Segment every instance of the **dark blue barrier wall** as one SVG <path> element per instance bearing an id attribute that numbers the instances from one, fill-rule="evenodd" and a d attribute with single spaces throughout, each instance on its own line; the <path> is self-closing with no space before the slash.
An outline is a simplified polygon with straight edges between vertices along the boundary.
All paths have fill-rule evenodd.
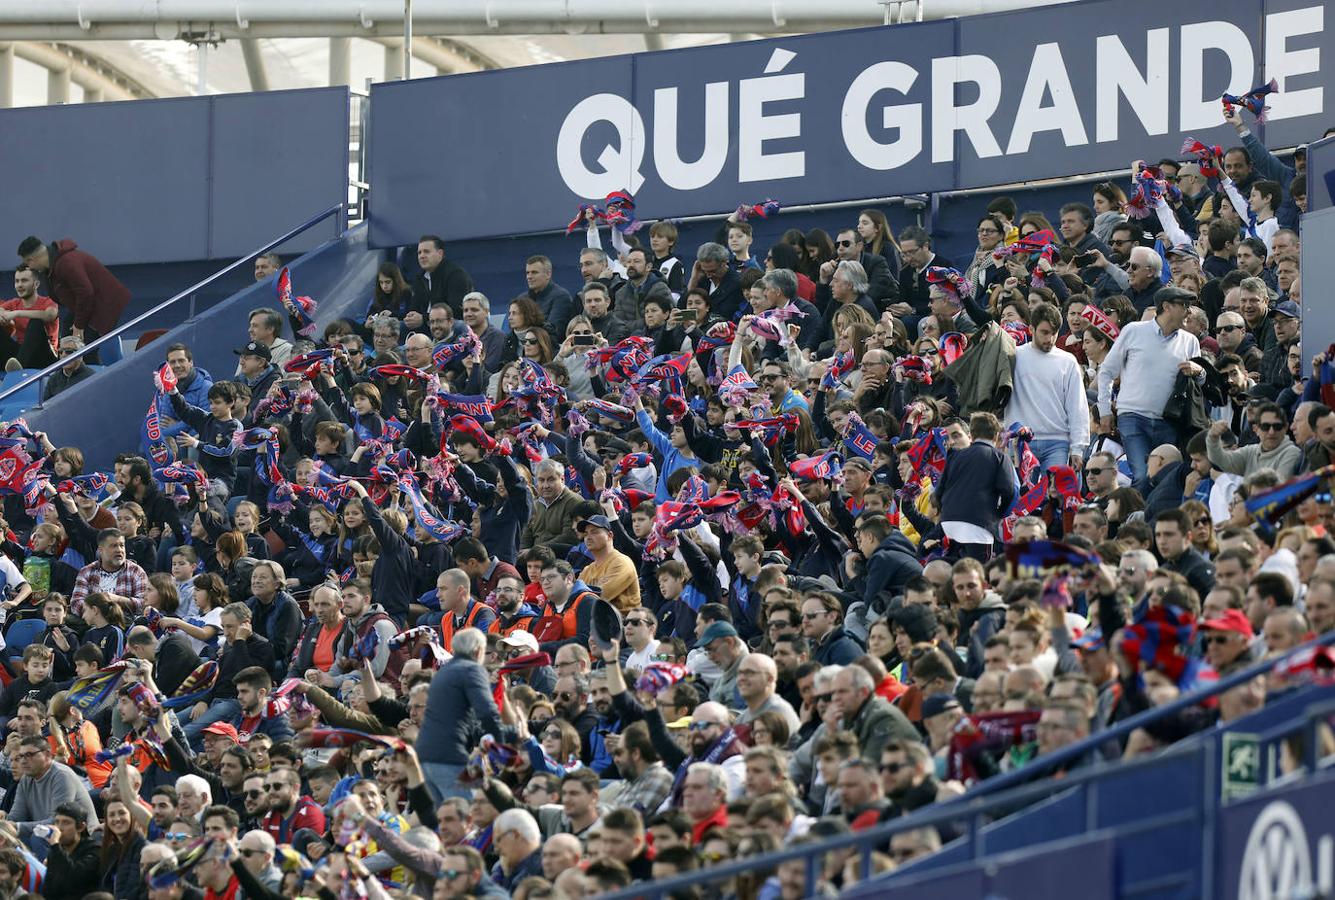
<path id="1" fill-rule="evenodd" d="M 108 265 L 226 258 L 240 255 L 346 198 L 348 171 L 348 89 L 321 89 L 128 102 L 0 110 L 0 169 L 8 173 L 5 195 L 7 213 L 0 222 L 0 259 L 8 263 L 22 238 L 33 233 L 49 240 L 69 236 Z M 342 223 L 330 221 L 301 237 L 283 252 L 302 252 L 337 235 Z"/>
<path id="2" fill-rule="evenodd" d="M 585 200 L 601 201 L 613 189 L 633 192 L 641 219 L 709 214 L 769 197 L 792 205 L 947 190 L 1123 169 L 1132 159 L 1177 155 L 1186 136 L 1228 146 L 1237 140 L 1221 116 L 1220 94 L 1241 94 L 1271 75 L 1282 81 L 1262 137 L 1274 147 L 1309 141 L 1328 124 L 1323 102 L 1335 85 L 1335 59 L 1318 0 L 1220 0 L 1212 4 L 1164 3 L 1154 0 L 1090 0 L 1061 6 L 899 26 L 854 30 L 375 85 L 372 89 L 369 176 L 376 209 L 371 235 L 372 246 L 403 245 L 430 231 L 449 240 L 541 231 L 565 225 Z"/>
<path id="3" fill-rule="evenodd" d="M 1308 212 L 1314 212 L 1335 206 L 1335 136 L 1309 144 L 1307 155 L 1308 177 Z"/>
<path id="4" fill-rule="evenodd" d="M 32 427 L 48 431 L 57 444 L 72 443 L 84 449 L 90 468 L 106 469 L 117 453 L 139 446 L 141 425 L 153 392 L 151 373 L 164 362 L 166 345 L 180 340 L 193 348 L 196 363 L 218 378 L 230 377 L 238 363 L 232 349 L 244 344 L 249 310 L 260 305 L 278 308 L 271 280 L 253 286 L 172 330 L 150 350 L 129 356 L 113 370 L 93 378 L 60 394 L 46 406 L 26 413 Z M 290 264 L 294 290 L 315 297 L 320 304 L 316 318 L 319 327 L 366 305 L 364 285 L 371 284 L 383 253 L 366 248 L 366 227 L 360 227 Z"/>

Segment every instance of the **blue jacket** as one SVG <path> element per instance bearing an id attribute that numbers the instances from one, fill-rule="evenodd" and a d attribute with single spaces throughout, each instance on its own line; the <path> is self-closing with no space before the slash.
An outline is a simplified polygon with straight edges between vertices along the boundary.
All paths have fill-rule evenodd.
<path id="1" fill-rule="evenodd" d="M 178 385 L 178 390 L 189 405 L 206 410 L 209 408 L 207 393 L 214 383 L 212 376 L 204 368 L 196 367 L 192 378 L 188 385 Z M 190 429 L 183 420 L 177 420 L 168 395 L 158 395 L 157 403 L 159 417 L 163 423 L 174 420 L 170 425 L 164 424 L 162 430 L 164 436 L 171 437 Z"/>
<path id="2" fill-rule="evenodd" d="M 701 460 L 683 455 L 681 451 L 673 446 L 669 436 L 656 427 L 653 420 L 645 410 L 639 410 L 636 417 L 637 422 L 656 452 L 663 458 L 655 494 L 655 500 L 660 503 L 672 499 L 667 487 L 669 476 L 678 469 L 690 466 L 701 466 Z"/>

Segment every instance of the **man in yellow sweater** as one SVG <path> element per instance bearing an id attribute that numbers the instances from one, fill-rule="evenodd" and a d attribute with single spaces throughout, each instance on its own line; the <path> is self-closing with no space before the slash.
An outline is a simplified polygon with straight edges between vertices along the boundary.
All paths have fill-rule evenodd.
<path id="1" fill-rule="evenodd" d="M 602 598 L 610 603 L 623 613 L 640 605 L 640 589 L 637 570 L 629 557 L 614 548 L 609 519 L 604 515 L 594 515 L 580 521 L 577 525 L 577 532 L 583 540 L 593 561 L 581 571 L 580 578 L 586 585 L 599 591 Z"/>

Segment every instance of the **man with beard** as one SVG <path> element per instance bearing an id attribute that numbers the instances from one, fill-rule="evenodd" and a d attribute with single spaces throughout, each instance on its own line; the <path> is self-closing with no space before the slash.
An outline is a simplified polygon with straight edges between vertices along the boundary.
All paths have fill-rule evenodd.
<path id="1" fill-rule="evenodd" d="M 677 776 L 673 786 L 671 806 L 681 808 L 686 773 L 694 763 L 707 762 L 718 764 L 723 769 L 728 785 L 727 795 L 729 800 L 739 798 L 744 791 L 745 777 L 744 746 L 733 731 L 731 714 L 722 704 L 708 700 L 696 707 L 692 714 L 689 736 L 689 747 L 691 754 L 677 769 Z"/>
<path id="2" fill-rule="evenodd" d="M 810 660 L 810 644 L 805 638 L 797 634 L 789 634 L 785 633 L 774 641 L 772 655 L 777 671 L 776 693 L 787 702 L 795 711 L 801 707 L 801 697 L 797 685 L 798 673 Z"/>
<path id="3" fill-rule="evenodd" d="M 270 808 L 263 821 L 262 828 L 280 844 L 291 843 L 294 833 L 303 828 L 309 828 L 318 834 L 323 834 L 326 825 L 324 813 L 311 797 L 300 795 L 300 775 L 292 769 L 277 769 L 270 772 L 266 778 L 266 788 L 269 795 Z"/>
<path id="4" fill-rule="evenodd" d="M 447 651 L 451 649 L 454 636 L 460 631 L 469 628 L 476 628 L 485 632 L 490 630 L 496 614 L 489 608 L 471 596 L 471 580 L 467 572 L 458 567 L 439 573 L 436 584 L 437 596 L 442 614 L 440 625 L 443 646 Z"/>
<path id="5" fill-rule="evenodd" d="M 501 329 L 491 326 L 489 321 L 490 301 L 485 295 L 479 292 L 471 292 L 463 298 L 462 320 L 482 343 L 482 362 L 488 372 L 499 371 L 502 365 L 506 342 L 506 335 Z M 444 338 L 435 338 L 433 333 L 433 339 L 438 341 Z M 433 322 L 435 310 L 433 309 Z"/>
<path id="6" fill-rule="evenodd" d="M 251 772 L 244 780 L 242 796 L 244 800 L 243 807 L 241 831 L 246 832 L 261 828 L 263 821 L 269 810 L 268 794 L 265 788 L 265 774 Z"/>
<path id="7" fill-rule="evenodd" d="M 891 741 L 882 749 L 880 759 L 880 771 L 883 791 L 890 804 L 883 812 L 882 820 L 896 818 L 936 802 L 942 786 L 934 776 L 931 756 L 924 744 L 917 740 Z"/>
<path id="8" fill-rule="evenodd" d="M 581 760 L 588 766 L 592 759 L 592 734 L 598 726 L 598 715 L 589 706 L 591 684 L 589 676 L 581 674 L 561 675 L 557 681 L 553 698 L 556 713 L 574 726 L 581 736 Z"/>
<path id="9" fill-rule="evenodd" d="M 588 320 L 595 334 L 599 334 L 610 340 L 616 322 L 611 312 L 611 295 L 606 286 L 596 281 L 584 286 L 579 293 L 583 313 Z"/>
<path id="10" fill-rule="evenodd" d="M 169 831 L 171 823 L 178 816 L 177 795 L 174 785 L 159 785 L 150 795 L 151 814 L 148 826 L 148 839 L 152 841 L 161 839 L 164 834 Z"/>
<path id="11" fill-rule="evenodd" d="M 630 558 L 614 548 L 610 522 L 606 515 L 591 515 L 579 521 L 576 528 L 593 560 L 580 572 L 580 578 L 587 586 L 598 591 L 603 599 L 623 613 L 639 605 L 641 600 L 638 572 Z"/>
<path id="12" fill-rule="evenodd" d="M 465 537 L 453 544 L 453 553 L 455 564 L 470 576 L 472 596 L 485 598 L 494 591 L 502 578 L 519 578 L 519 572 L 514 566 L 491 554 L 481 541 L 472 537 Z M 489 480 L 495 481 L 494 474 Z M 477 459 L 482 458 L 479 451 Z"/>
<path id="13" fill-rule="evenodd" d="M 595 727 L 590 735 L 591 755 L 590 767 L 603 778 L 616 777 L 613 750 L 620 745 L 620 735 L 623 725 L 619 715 L 613 709 L 607 669 L 594 670 L 590 677 L 592 707 L 597 716 Z"/>
<path id="14" fill-rule="evenodd" d="M 533 622 L 539 617 L 540 611 L 524 602 L 523 582 L 519 577 L 506 575 L 500 578 L 494 590 L 496 601 L 497 618 L 489 626 L 488 631 L 508 637 L 517 631 L 529 631 Z"/>

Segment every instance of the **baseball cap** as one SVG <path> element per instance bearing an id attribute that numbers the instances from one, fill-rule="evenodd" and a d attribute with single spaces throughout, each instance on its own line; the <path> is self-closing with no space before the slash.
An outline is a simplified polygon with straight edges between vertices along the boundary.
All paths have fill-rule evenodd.
<path id="1" fill-rule="evenodd" d="M 717 621 L 708 625 L 695 645 L 695 649 L 706 648 L 711 642 L 720 638 L 733 637 L 738 637 L 738 632 L 729 622 Z"/>
<path id="2" fill-rule="evenodd" d="M 577 524 L 577 531 L 582 532 L 588 527 L 594 527 L 609 531 L 611 530 L 610 523 L 606 515 L 597 514 L 583 518 Z"/>
<path id="3" fill-rule="evenodd" d="M 1094 651 L 1102 649 L 1106 646 L 1100 629 L 1096 627 L 1088 630 L 1079 637 L 1071 641 L 1071 645 L 1081 650 L 1090 651 Z"/>
<path id="4" fill-rule="evenodd" d="M 517 648 L 523 648 L 535 653 L 539 651 L 539 645 L 535 636 L 531 632 L 519 629 L 501 638 L 501 643 L 507 646 Z"/>
<path id="5" fill-rule="evenodd" d="M 921 715 L 924 720 L 949 711 L 963 708 L 960 703 L 953 694 L 939 693 L 928 697 L 922 702 Z"/>
<path id="6" fill-rule="evenodd" d="M 1250 639 L 1254 636 L 1253 628 L 1248 618 L 1241 610 L 1229 608 L 1219 617 L 1215 619 L 1206 621 L 1200 625 L 1202 630 L 1234 632 L 1239 633 Z"/>
<path id="7" fill-rule="evenodd" d="M 270 348 L 262 343 L 251 341 L 243 347 L 235 349 L 234 354 L 241 356 L 247 356 L 245 355 L 257 356 L 263 359 L 267 362 L 272 360 Z"/>
<path id="8" fill-rule="evenodd" d="M 680 730 L 688 728 L 691 723 L 692 718 L 689 714 L 665 725 L 669 730 Z"/>
<path id="9" fill-rule="evenodd" d="M 1279 301 L 1270 308 L 1276 314 L 1295 319 L 1301 318 L 1301 311 L 1297 303 L 1289 299 Z"/>
<path id="10" fill-rule="evenodd" d="M 1166 251 L 1166 255 L 1171 256 L 1184 256 L 1199 260 L 1199 253 L 1193 245 L 1184 243 L 1174 246 Z"/>
<path id="11" fill-rule="evenodd" d="M 211 734 L 228 738 L 232 741 L 239 743 L 240 739 L 238 731 L 232 724 L 224 722 L 214 722 L 202 729 L 202 734 Z"/>

